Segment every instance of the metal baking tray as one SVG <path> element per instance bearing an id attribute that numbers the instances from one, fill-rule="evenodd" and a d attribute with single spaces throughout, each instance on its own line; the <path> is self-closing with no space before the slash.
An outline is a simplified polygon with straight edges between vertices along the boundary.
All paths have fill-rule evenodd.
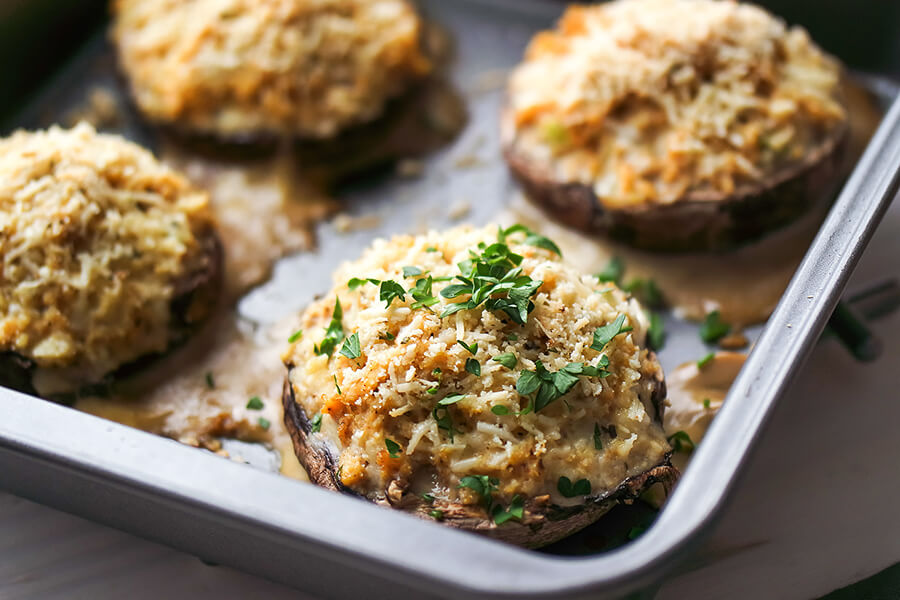
<path id="1" fill-rule="evenodd" d="M 754 349 L 690 466 L 653 526 L 637 540 L 617 549 L 593 555 L 568 556 L 525 550 L 457 531 L 226 460 L 165 439 L 0 388 L 0 488 L 196 554 L 206 561 L 229 565 L 328 597 L 610 598 L 647 589 L 691 554 L 722 508 L 773 409 L 821 333 L 857 261 L 900 183 L 900 105 L 895 87 L 881 79 L 869 79 L 869 88 L 890 109 L 830 212 L 767 326 L 750 332 L 756 340 Z M 550 26 L 563 5 L 533 0 L 424 0 L 425 12 L 450 32 L 457 48 L 451 77 L 466 101 L 470 124 L 451 147 L 428 157 L 423 178 L 400 182 L 388 177 L 366 177 L 341 190 L 345 211 L 355 216 L 377 215 L 378 227 L 339 235 L 330 223 L 318 226 L 318 250 L 281 260 L 271 281 L 245 297 L 239 308 L 244 315 L 263 321 L 301 308 L 314 294 L 328 289 L 330 272 L 341 261 L 355 256 L 375 237 L 453 223 L 446 206 L 459 198 L 469 198 L 472 210 L 465 220 L 477 223 L 490 221 L 515 189 L 498 157 L 497 118 L 502 93 L 498 86 L 485 90 L 484 73 L 502 72 L 516 63 L 533 32 Z M 102 32 L 97 34 L 44 87 L 6 128 L 44 126 L 61 118 L 97 81 L 119 87 Z M 700 355 L 702 348 L 692 327 L 669 316 L 670 342 L 661 356 L 666 367 Z M 126 119 L 120 130 L 130 138 L 152 145 L 154 136 L 139 121 Z M 477 155 L 487 165 L 460 171 L 452 166 L 462 153 Z"/>

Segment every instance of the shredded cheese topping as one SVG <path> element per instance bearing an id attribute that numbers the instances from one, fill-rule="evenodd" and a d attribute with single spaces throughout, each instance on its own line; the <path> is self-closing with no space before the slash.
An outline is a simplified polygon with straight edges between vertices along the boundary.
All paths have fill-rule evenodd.
<path id="1" fill-rule="evenodd" d="M 562 180 L 593 184 L 598 197 L 612 208 L 652 202 L 671 203 L 692 193 L 697 199 L 712 199 L 733 193 L 740 185 L 758 183 L 801 158 L 844 124 L 847 117 L 840 98 L 840 69 L 838 63 L 815 46 L 804 29 L 788 27 L 756 5 L 714 0 L 619 0 L 602 5 L 570 7 L 554 30 L 538 34 L 528 48 L 524 62 L 510 76 L 508 95 L 517 151 L 527 153 L 534 162 L 553 165 L 554 174 Z"/>
<path id="2" fill-rule="evenodd" d="M 25 356 L 41 367 L 66 367 L 79 371 L 86 381 L 93 381 L 140 356 L 165 350 L 170 342 L 171 303 L 182 285 L 209 260 L 197 236 L 209 234 L 207 195 L 191 187 L 186 179 L 158 162 L 149 152 L 117 136 L 99 135 L 84 122 L 69 131 L 56 127 L 35 133 L 20 131 L 0 142 L 0 259 L 3 268 L 0 283 L 0 349 Z"/>
<path id="3" fill-rule="evenodd" d="M 388 309 L 374 284 L 348 289 L 350 278 L 391 279 L 410 289 L 419 277 L 449 278 L 460 273 L 458 265 L 481 241 L 489 245 L 497 241 L 496 227 L 482 229 L 460 228 L 446 232 L 379 240 L 358 260 L 344 265 L 334 274 L 335 287 L 302 314 L 303 338 L 294 342 L 284 355 L 297 401 L 311 419 L 322 414 L 320 436 L 335 446 L 342 484 L 374 499 L 385 496 L 388 487 L 435 495 L 451 502 L 478 503 L 468 489 L 459 489 L 460 479 L 470 474 L 499 478 L 499 497 L 550 495 L 557 504 L 575 504 L 582 500 L 563 498 L 557 488 L 560 476 L 589 480 L 595 496 L 615 489 L 622 481 L 662 462 L 669 447 L 660 425 L 654 420 L 650 397 L 659 365 L 642 346 L 648 326 L 641 308 L 618 288 L 581 274 L 550 251 L 524 244 L 521 234 L 507 239 L 512 251 L 523 256 L 523 273 L 543 283 L 533 298 L 534 308 L 524 325 L 516 324 L 504 314 L 485 309 L 463 310 L 442 319 L 438 316 L 452 302 L 438 294 L 450 281 L 434 281 L 434 294 L 441 302 L 428 308 L 411 308 L 414 299 L 394 300 Z M 608 377 L 582 377 L 569 393 L 538 411 L 518 415 L 530 402 L 515 390 L 522 370 L 535 370 L 538 359 L 552 372 L 572 362 L 597 363 L 601 354 L 590 348 L 595 329 L 613 322 L 621 314 L 634 330 L 615 337 L 604 350 L 610 361 Z M 344 335 L 358 334 L 361 357 L 352 360 L 336 351 L 331 357 L 315 353 L 331 320 L 336 297 L 342 302 Z M 466 397 L 446 409 L 455 431 L 453 439 L 440 427 L 433 412 L 439 400 L 460 393 Z M 509 351 L 517 357 L 512 368 L 491 359 Z M 402 267 L 413 266 L 428 274 L 404 277 Z M 480 376 L 465 369 L 468 358 L 480 363 Z M 594 430 L 603 427 L 603 449 L 595 448 Z M 391 458 L 386 439 L 400 445 L 399 458 Z M 456 340 L 478 349 L 474 356 Z M 509 414 L 495 414 L 496 406 L 506 407 Z"/>
<path id="4" fill-rule="evenodd" d="M 116 18 L 113 33 L 122 67 L 130 79 L 137 105 L 152 119 L 165 122 L 175 121 L 191 129 L 228 135 L 256 133 L 290 134 L 328 138 L 347 126 L 373 119 L 381 113 L 386 100 L 403 92 L 412 80 L 426 73 L 430 67 L 420 48 L 421 20 L 406 0 L 114 0 L 113 7 Z"/>

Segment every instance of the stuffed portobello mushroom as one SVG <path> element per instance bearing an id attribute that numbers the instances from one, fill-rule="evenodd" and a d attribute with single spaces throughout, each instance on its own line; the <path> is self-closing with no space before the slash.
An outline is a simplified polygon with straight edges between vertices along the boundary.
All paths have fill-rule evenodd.
<path id="1" fill-rule="evenodd" d="M 135 102 L 147 119 L 182 131 L 232 140 L 244 140 L 271 137 L 329 138 L 348 127 L 379 117 L 389 99 L 399 95 L 431 69 L 420 45 L 422 21 L 407 0 L 113 0 L 114 22 L 112 32 L 122 70 L 129 80 Z"/>
<path id="2" fill-rule="evenodd" d="M 315 483 L 430 519 L 520 545 L 536 547 L 553 542 L 595 521 L 619 501 L 630 501 L 655 482 L 671 485 L 678 473 L 669 463 L 670 448 L 660 423 L 660 405 L 665 396 L 663 374 L 654 354 L 644 347 L 647 323 L 639 304 L 612 284 L 600 284 L 564 263 L 552 241 L 519 227 L 464 229 L 377 241 L 359 260 L 343 265 L 335 275 L 335 288 L 307 308 L 283 358 L 288 370 L 284 391 L 285 420 L 297 454 Z"/>
<path id="3" fill-rule="evenodd" d="M 186 337 L 211 311 L 220 283 L 221 250 L 209 212 L 207 194 L 192 187 L 184 177 L 158 162 L 149 152 L 119 137 L 98 134 L 84 122 L 69 131 L 55 127 L 45 131 L 16 133 L 0 142 L 0 262 L 0 385 L 51 397 L 74 393 L 150 356 L 161 354 Z"/>
<path id="4" fill-rule="evenodd" d="M 842 98 L 840 65 L 816 46 L 802 28 L 790 28 L 760 8 L 742 3 L 711 0 L 619 0 L 602 5 L 570 7 L 554 30 L 538 34 L 510 78 L 501 126 L 505 158 L 530 197 L 568 225 L 600 233 L 641 248 L 660 251 L 720 250 L 749 241 L 798 217 L 835 185 L 848 135 L 847 114 Z"/>

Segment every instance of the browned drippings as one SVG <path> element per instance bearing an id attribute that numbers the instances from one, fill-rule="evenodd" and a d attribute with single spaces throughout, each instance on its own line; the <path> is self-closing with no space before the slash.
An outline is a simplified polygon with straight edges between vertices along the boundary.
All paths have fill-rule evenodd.
<path id="1" fill-rule="evenodd" d="M 720 408 L 731 386 L 746 361 L 746 354 L 730 352 L 717 352 L 712 359 L 701 367 L 695 362 L 685 363 L 667 375 L 668 397 L 663 415 L 663 425 L 666 433 L 669 437 L 679 431 L 684 431 L 696 445 L 701 441 L 714 417 Z M 685 453 L 674 453 L 672 463 L 681 470 L 686 466 L 689 456 Z"/>

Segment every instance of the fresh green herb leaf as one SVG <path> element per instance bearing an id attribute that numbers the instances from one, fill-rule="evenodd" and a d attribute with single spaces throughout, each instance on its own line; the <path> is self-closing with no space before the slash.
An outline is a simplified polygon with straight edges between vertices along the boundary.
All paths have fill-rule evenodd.
<path id="1" fill-rule="evenodd" d="M 716 310 L 707 314 L 703 322 L 700 327 L 699 334 L 701 339 L 706 343 L 712 344 L 717 342 L 731 331 L 731 326 L 721 320 L 720 312 Z"/>
<path id="2" fill-rule="evenodd" d="M 556 372 L 551 372 L 538 360 L 534 371 L 525 370 L 520 372 L 516 387 L 519 394 L 528 397 L 533 396 L 534 409 L 536 412 L 541 410 L 570 391 L 578 381 L 580 376 L 597 376 L 604 377 L 610 374 L 603 368 L 585 364 L 580 362 L 570 363 Z"/>
<path id="3" fill-rule="evenodd" d="M 403 275 L 405 278 L 418 276 L 423 274 L 423 270 L 418 267 L 414 266 L 404 266 L 402 269 Z"/>
<path id="4" fill-rule="evenodd" d="M 489 512 L 492 502 L 492 494 L 496 491 L 499 484 L 499 480 L 485 475 L 470 475 L 461 478 L 458 488 L 468 488 L 473 490 L 480 498 L 485 507 Z"/>
<path id="5" fill-rule="evenodd" d="M 339 342 L 343 340 L 344 334 L 342 324 L 343 311 L 338 297 L 336 298 L 332 318 L 328 327 L 324 338 L 320 344 L 314 347 L 314 352 L 318 355 L 327 355 L 330 357 L 333 353 L 334 349 Z"/>
<path id="6" fill-rule="evenodd" d="M 666 333 L 664 327 L 663 317 L 658 313 L 654 311 L 648 311 L 649 326 L 647 334 L 648 343 L 651 348 L 655 350 L 661 350 L 665 342 Z"/>
<path id="7" fill-rule="evenodd" d="M 521 372 L 517 381 L 516 388 L 518 393 L 523 396 L 528 396 L 535 392 L 541 385 L 541 380 L 536 371 L 530 371 L 526 370 Z"/>
<path id="8" fill-rule="evenodd" d="M 645 533 L 648 527 L 641 525 L 634 525 L 629 531 L 627 535 L 629 540 L 633 540 L 639 537 L 644 533 Z"/>
<path id="9" fill-rule="evenodd" d="M 437 248 L 433 246 L 430 246 L 426 248 L 426 252 L 432 253 L 433 252 L 438 252 L 438 250 Z"/>
<path id="10" fill-rule="evenodd" d="M 436 395 L 437 392 L 439 388 L 436 386 L 434 386 L 425 390 L 430 395 Z"/>
<path id="11" fill-rule="evenodd" d="M 333 380 L 338 394 L 342 396 L 342 391 L 338 383 L 336 376 L 336 374 L 333 374 Z"/>
<path id="12" fill-rule="evenodd" d="M 476 358 L 467 358 L 465 365 L 465 370 L 470 373 L 476 376 L 481 376 L 481 365 Z"/>
<path id="13" fill-rule="evenodd" d="M 446 397 L 437 402 L 439 406 L 449 406 L 457 403 L 467 397 L 467 395 L 461 394 L 453 394 Z"/>
<path id="14" fill-rule="evenodd" d="M 358 333 L 354 333 L 345 340 L 339 353 L 351 359 L 358 359 L 361 355 L 360 341 L 359 340 Z"/>
<path id="15" fill-rule="evenodd" d="M 715 356 L 715 352 L 711 352 L 706 355 L 697 361 L 698 368 L 702 369 L 714 360 Z"/>
<path id="16" fill-rule="evenodd" d="M 454 429 L 452 418 L 449 409 L 445 406 L 438 405 L 433 410 L 432 414 L 439 428 L 440 429 L 446 431 L 450 439 L 451 443 L 454 441 L 455 427 Z"/>
<path id="17" fill-rule="evenodd" d="M 431 375 L 439 380 L 441 379 L 442 374 L 442 370 L 439 368 L 434 368 L 431 373 Z"/>
<path id="18" fill-rule="evenodd" d="M 355 290 L 368 282 L 366 279 L 358 278 L 352 278 L 348 281 L 347 285 L 350 290 Z"/>
<path id="19" fill-rule="evenodd" d="M 695 444 L 684 430 L 680 430 L 668 437 L 668 441 L 675 452 L 691 453 L 695 448 Z"/>
<path id="20" fill-rule="evenodd" d="M 300 329 L 291 334 L 292 335 L 288 338 L 288 342 L 292 344 L 299 340 L 302 336 L 304 330 Z"/>
<path id="21" fill-rule="evenodd" d="M 654 280 L 650 279 L 635 279 L 624 285 L 623 290 L 633 295 L 646 306 L 654 308 L 664 306 L 665 302 L 662 293 L 657 286 Z"/>
<path id="22" fill-rule="evenodd" d="M 474 356 L 477 354 L 478 348 L 478 344 L 474 343 L 470 345 L 461 340 L 457 340 L 457 343 Z"/>
<path id="23" fill-rule="evenodd" d="M 514 353 L 510 352 L 506 352 L 493 357 L 491 361 L 497 362 L 509 369 L 514 369 L 517 365 L 517 357 Z"/>
<path id="24" fill-rule="evenodd" d="M 436 509 L 434 509 L 428 512 L 429 516 L 439 521 L 443 520 L 444 515 L 443 511 Z"/>
<path id="25" fill-rule="evenodd" d="M 317 413 L 313 418 L 310 423 L 311 423 L 310 432 L 312 433 L 316 433 L 321 431 L 322 417 L 322 413 Z"/>
<path id="26" fill-rule="evenodd" d="M 495 405 L 490 408 L 492 413 L 499 416 L 508 415 L 510 411 L 509 408 L 503 405 Z"/>
<path id="27" fill-rule="evenodd" d="M 593 341 L 590 347 L 601 353 L 613 338 L 623 333 L 631 331 L 632 327 L 625 327 L 624 324 L 626 318 L 626 314 L 620 314 L 613 322 L 595 329 L 593 337 Z"/>
<path id="28" fill-rule="evenodd" d="M 513 341 L 511 342 L 518 341 L 518 339 L 519 339 L 517 334 L 511 333 L 505 338 L 509 341 Z"/>
<path id="29" fill-rule="evenodd" d="M 565 476 L 561 476 L 558 481 L 557 488 L 561 495 L 567 498 L 572 498 L 578 496 L 586 496 L 590 494 L 591 490 L 591 483 L 586 479 L 580 479 L 573 484 L 571 480 Z"/>
<path id="30" fill-rule="evenodd" d="M 435 498 L 432 494 L 428 493 L 424 493 L 423 492 L 422 497 L 425 501 L 429 503 L 433 503 L 435 499 Z"/>
<path id="31" fill-rule="evenodd" d="M 505 244 L 506 237 L 514 233 L 520 232 L 525 234 L 525 244 L 545 249 L 555 253 L 561 257 L 562 254 L 558 246 L 551 240 L 531 230 L 525 226 L 520 224 L 516 224 L 504 230 L 499 228 L 498 235 L 498 241 Z"/>
<path id="32" fill-rule="evenodd" d="M 395 336 L 389 332 L 385 332 L 379 336 L 379 340 L 380 339 L 387 341 L 391 341 L 395 339 Z"/>
<path id="33" fill-rule="evenodd" d="M 215 381 L 212 372 L 207 372 L 205 375 L 205 381 L 208 389 L 214 389 L 215 387 Z"/>
<path id="34" fill-rule="evenodd" d="M 258 420 L 258 424 L 263 430 L 267 430 L 269 429 L 271 425 L 270 421 L 265 418 L 261 417 Z"/>
<path id="35" fill-rule="evenodd" d="M 596 450 L 602 450 L 603 446 L 600 427 L 599 428 L 599 424 L 595 423 L 593 435 L 593 440 L 594 446 Z"/>
<path id="36" fill-rule="evenodd" d="M 390 458 L 399 458 L 402 449 L 400 445 L 391 439 L 385 438 L 385 445 L 389 454 Z"/>
<path id="37" fill-rule="evenodd" d="M 613 257 L 607 264 L 604 269 L 595 275 L 599 282 L 610 282 L 618 284 L 623 276 L 625 266 L 623 260 L 618 257 Z"/>
<path id="38" fill-rule="evenodd" d="M 259 396 L 252 396 L 246 404 L 246 408 L 252 410 L 261 410 L 264 408 L 264 404 L 262 400 L 261 400 Z"/>
<path id="39" fill-rule="evenodd" d="M 379 292 L 379 300 L 386 302 L 386 308 L 390 306 L 394 299 L 398 299 L 402 302 L 405 301 L 406 290 L 398 283 L 392 280 L 386 280 L 381 282 Z"/>
<path id="40" fill-rule="evenodd" d="M 426 278 L 421 278 L 417 280 L 414 286 L 409 291 L 415 301 L 410 308 L 415 309 L 424 307 L 426 308 L 438 303 L 439 299 L 434 296 L 432 291 L 434 278 L 430 276 Z"/>
<path id="41" fill-rule="evenodd" d="M 708 398 L 704 398 L 702 403 L 704 408 L 706 409 L 710 409 L 711 405 L 711 400 Z"/>
<path id="42" fill-rule="evenodd" d="M 493 521 L 498 526 L 513 519 L 520 521 L 524 518 L 524 501 L 519 495 L 515 495 L 512 499 L 508 508 L 504 510 L 501 505 L 498 504 L 493 507 L 492 512 Z"/>

